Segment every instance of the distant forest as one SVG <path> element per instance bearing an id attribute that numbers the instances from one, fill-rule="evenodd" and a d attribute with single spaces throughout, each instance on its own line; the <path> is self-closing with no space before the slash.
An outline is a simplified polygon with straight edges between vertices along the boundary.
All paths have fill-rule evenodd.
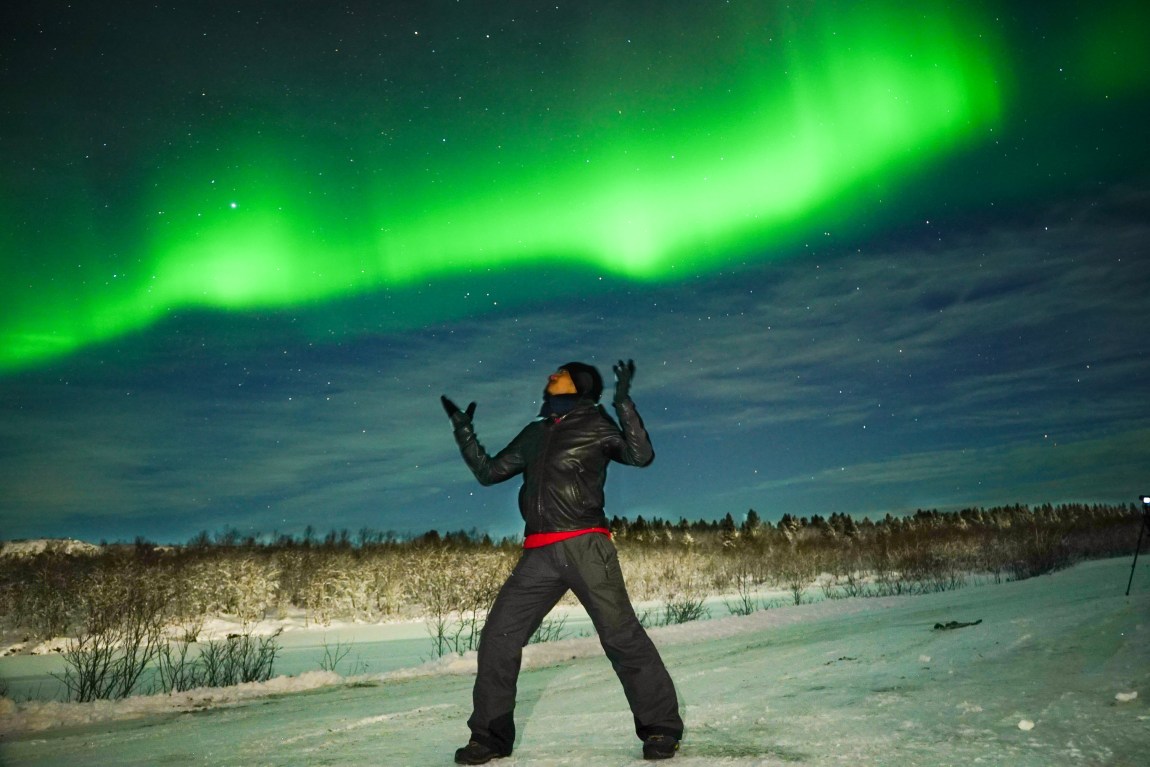
<path id="1" fill-rule="evenodd" d="M 1070 535 L 1135 525 L 1141 510 L 1132 504 L 1045 504 L 1033 507 L 1021 504 L 990 507 L 973 507 L 951 512 L 920 509 L 909 515 L 886 515 L 874 522 L 868 516 L 858 520 L 846 513 L 814 514 L 809 517 L 784 514 L 775 524 L 765 520 L 752 508 L 738 521 L 730 512 L 720 519 L 671 520 L 656 518 L 611 516 L 608 529 L 620 544 L 758 546 L 787 542 L 862 541 L 923 530 L 951 533 L 1015 529 L 1021 526 L 1058 530 Z M 508 537 L 497 540 L 475 528 L 442 533 L 435 528 L 417 536 L 403 536 L 393 531 L 332 529 L 322 536 L 310 525 L 301 535 L 244 533 L 231 528 L 216 533 L 200 532 L 187 543 L 186 548 L 205 549 L 213 547 L 283 549 L 308 548 L 345 550 L 434 545 L 465 547 L 519 547 L 520 537 Z M 156 547 L 142 537 L 133 544 L 138 547 Z"/>
<path id="2" fill-rule="evenodd" d="M 160 546 L 142 539 L 74 553 L 62 542 L 50 542 L 42 551 L 0 557 L 0 627 L 33 638 L 84 636 L 146 605 L 152 621 L 179 627 L 194 638 L 209 617 L 226 617 L 245 625 L 300 613 L 310 622 L 423 618 L 443 627 L 465 615 L 475 629 L 518 556 L 521 542 L 510 538 L 495 541 L 479 531 L 429 532 L 410 539 L 365 529 L 355 533 L 338 529 L 321 536 L 310 529 L 300 536 L 202 532 L 183 546 Z M 664 622 L 699 616 L 715 598 L 725 599 L 732 613 L 765 609 L 780 594 L 797 604 L 813 599 L 924 593 L 961 587 L 971 582 L 1016 580 L 1052 572 L 1083 560 L 1133 554 L 1144 512 L 1135 505 L 1064 504 L 1032 507 L 1018 505 L 947 512 L 923 509 L 911 515 L 857 520 L 845 513 L 782 518 L 772 524 L 750 509 L 740 521 L 729 514 L 718 520 L 610 519 L 610 524 L 632 599 L 660 607 Z"/>

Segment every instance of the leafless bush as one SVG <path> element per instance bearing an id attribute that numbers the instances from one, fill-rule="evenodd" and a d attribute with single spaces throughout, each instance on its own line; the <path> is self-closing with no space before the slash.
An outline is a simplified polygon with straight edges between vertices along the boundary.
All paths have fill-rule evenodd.
<path id="1" fill-rule="evenodd" d="M 359 568 L 347 552 L 334 552 L 313 562 L 313 570 L 301 595 L 300 605 L 306 608 L 308 619 L 327 626 L 334 617 L 362 617 L 368 610 L 369 598 L 367 592 L 367 583 L 360 577 Z"/>
<path id="2" fill-rule="evenodd" d="M 867 596 L 868 592 L 863 578 L 859 572 L 848 572 L 819 582 L 826 599 L 843 599 Z"/>
<path id="3" fill-rule="evenodd" d="M 510 571 L 510 560 L 498 552 L 462 552 L 450 549 L 428 550 L 421 568 L 421 577 L 415 585 L 427 613 L 428 629 L 436 658 L 451 652 L 461 653 L 478 648 L 483 625 L 500 588 Z"/>
<path id="4" fill-rule="evenodd" d="M 896 549 L 893 555 L 899 588 L 907 593 L 930 593 L 955 589 L 965 585 L 965 576 L 956 558 L 948 555 L 943 545 L 932 545 L 926 541 L 918 539 Z"/>
<path id="5" fill-rule="evenodd" d="M 706 558 L 696 552 L 690 552 L 665 562 L 662 581 L 662 625 L 680 624 L 709 617 L 709 611 L 704 604 L 710 595 L 709 584 L 714 584 L 713 570 Z"/>
<path id="6" fill-rule="evenodd" d="M 529 644 L 542 643 L 557 641 L 564 638 L 567 618 L 566 614 L 562 614 L 557 616 L 550 616 L 545 618 L 529 640 Z"/>
<path id="7" fill-rule="evenodd" d="M 258 637 L 248 633 L 228 635 L 225 639 L 207 642 L 195 655 L 190 652 L 191 642 L 184 640 L 163 643 L 158 651 L 155 677 L 161 691 L 168 693 L 206 687 L 225 687 L 243 683 L 268 681 L 273 673 L 275 659 L 280 649 L 277 641 L 282 629 L 269 636 Z"/>
<path id="8" fill-rule="evenodd" d="M 156 658 L 155 682 L 159 690 L 165 693 L 182 692 L 203 686 L 201 669 L 195 662 L 195 656 L 191 653 L 195 640 L 186 635 L 173 641 L 163 643 L 159 646 Z"/>
<path id="9" fill-rule="evenodd" d="M 132 693 L 148 665 L 154 660 L 164 642 L 163 631 L 168 615 L 170 591 L 161 579 L 155 579 L 135 562 L 128 560 L 115 561 L 92 571 L 80 590 L 82 622 L 77 636 L 69 641 L 63 656 L 66 666 L 61 680 L 77 702 L 123 698 Z"/>
<path id="10" fill-rule="evenodd" d="M 725 601 L 728 611 L 733 615 L 750 615 L 762 608 L 762 602 L 754 592 L 755 582 L 752 576 L 746 572 L 740 572 L 735 576 L 734 585 L 736 597 L 732 600 Z"/>
<path id="11" fill-rule="evenodd" d="M 1029 529 L 1020 530 L 1015 538 L 1014 557 L 1011 563 L 1012 573 L 1016 581 L 1056 571 L 1068 567 L 1073 563 L 1069 548 L 1061 529 L 1031 525 Z"/>
<path id="12" fill-rule="evenodd" d="M 204 687 L 221 687 L 250 682 L 265 681 L 271 677 L 279 647 L 276 641 L 282 629 L 267 637 L 256 637 L 249 633 L 229 635 L 226 639 L 207 643 L 199 659 L 204 668 Z"/>
<path id="13" fill-rule="evenodd" d="M 793 602 L 796 606 L 802 604 L 807 590 L 814 582 L 819 572 L 818 562 L 811 549 L 793 546 L 776 551 L 775 576 L 778 582 L 791 592 Z"/>
<path id="14" fill-rule="evenodd" d="M 87 571 L 93 567 L 93 559 L 87 556 L 44 552 L 28 557 L 0 557 L 0 615 L 9 627 L 22 629 L 33 637 L 43 639 L 65 636 L 72 627 L 81 606 L 81 592 L 78 586 Z"/>
<path id="15" fill-rule="evenodd" d="M 706 594 L 701 592 L 674 595 L 665 601 L 663 607 L 663 625 L 675 625 L 697 620 L 701 620 L 710 617 L 709 609 L 705 606 Z"/>

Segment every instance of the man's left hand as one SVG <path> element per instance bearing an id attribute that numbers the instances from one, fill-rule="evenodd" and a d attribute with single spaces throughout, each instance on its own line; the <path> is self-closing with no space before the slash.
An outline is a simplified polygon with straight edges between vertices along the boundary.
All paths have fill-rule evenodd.
<path id="1" fill-rule="evenodd" d="M 616 404 L 620 403 L 628 399 L 631 385 L 635 370 L 635 363 L 630 359 L 625 362 L 620 360 L 613 366 L 613 370 L 615 377 L 615 392 L 613 400 Z"/>

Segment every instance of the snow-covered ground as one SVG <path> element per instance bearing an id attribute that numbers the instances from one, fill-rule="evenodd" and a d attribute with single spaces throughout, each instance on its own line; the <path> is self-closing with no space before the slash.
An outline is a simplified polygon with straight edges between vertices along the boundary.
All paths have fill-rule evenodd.
<path id="1" fill-rule="evenodd" d="M 688 730 L 676 763 L 700 765 L 1111 765 L 1146 766 L 1150 759 L 1150 568 L 1139 566 L 1131 597 L 1124 597 L 1131 562 L 1118 559 L 1087 563 L 1051 576 L 924 596 L 832 601 L 651 630 L 679 687 Z M 455 748 L 465 742 L 474 657 L 463 657 L 345 678 L 317 670 L 244 687 L 80 705 L 0 701 L 0 765 L 142 765 L 448 765 Z M 642 764 L 622 692 L 593 637 L 528 647 L 517 709 L 520 736 L 514 756 L 497 762 L 501 767 Z M 383 641 L 380 627 L 342 627 L 326 641 L 350 642 L 362 630 L 369 644 Z M 399 643 L 426 641 L 408 624 Z M 942 631 L 934 625 L 952 622 L 979 624 Z"/>

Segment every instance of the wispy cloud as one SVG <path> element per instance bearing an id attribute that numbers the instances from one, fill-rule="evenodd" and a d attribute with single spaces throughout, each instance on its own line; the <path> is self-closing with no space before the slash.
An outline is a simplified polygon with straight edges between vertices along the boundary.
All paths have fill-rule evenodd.
<path id="1" fill-rule="evenodd" d="M 63 529 L 80 517 L 117 537 L 230 526 L 293 531 L 306 526 L 413 530 L 514 524 L 514 487 L 479 490 L 460 460 L 438 396 L 477 402 L 478 435 L 493 453 L 534 416 L 547 373 L 570 358 L 595 362 L 608 380 L 614 359 L 633 356 L 638 366 L 634 395 L 657 440 L 657 467 L 611 480 L 628 505 L 698 516 L 757 506 L 768 514 L 857 499 L 868 511 L 930 505 L 1120 496 L 1134 480 L 1150 415 L 1142 404 L 1148 352 L 1144 316 L 1150 226 L 1088 206 L 1059 217 L 1059 226 L 1031 224 L 967 234 L 932 245 L 763 264 L 731 276 L 656 286 L 605 283 L 601 291 L 552 301 L 523 284 L 513 307 L 401 334 L 341 335 L 331 344 L 302 339 L 288 320 L 221 317 L 180 319 L 117 354 L 94 352 L 74 366 L 6 379 L 0 389 L 0 528 L 24 534 Z"/>

